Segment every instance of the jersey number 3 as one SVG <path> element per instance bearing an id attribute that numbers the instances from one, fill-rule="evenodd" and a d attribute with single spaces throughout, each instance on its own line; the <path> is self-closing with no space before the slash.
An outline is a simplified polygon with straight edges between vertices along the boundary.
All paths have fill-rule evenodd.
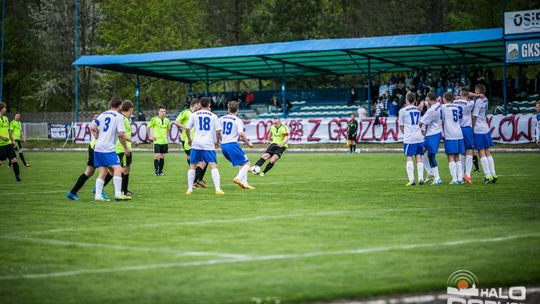
<path id="1" fill-rule="evenodd" d="M 106 132 L 109 128 L 109 124 L 110 126 L 111 119 L 110 117 L 106 117 L 105 119 L 105 123 L 104 127 L 103 132 Z"/>
<path id="2" fill-rule="evenodd" d="M 210 117 L 199 117 L 199 129 L 205 131 L 209 131 L 210 129 L 210 121 L 211 121 Z"/>

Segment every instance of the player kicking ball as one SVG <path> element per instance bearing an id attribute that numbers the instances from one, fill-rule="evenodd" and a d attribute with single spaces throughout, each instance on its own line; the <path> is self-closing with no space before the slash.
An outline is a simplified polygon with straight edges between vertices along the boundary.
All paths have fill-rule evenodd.
<path id="1" fill-rule="evenodd" d="M 245 135 L 244 132 L 244 125 L 242 120 L 237 117 L 238 111 L 238 103 L 235 101 L 231 101 L 228 105 L 229 114 L 224 116 L 219 119 L 219 122 L 222 127 L 222 152 L 226 159 L 230 161 L 233 166 L 240 166 L 238 173 L 232 181 L 243 189 L 256 189 L 249 185 L 247 179 L 247 174 L 251 166 L 251 163 L 239 144 L 238 141 L 239 138 L 251 148 L 253 145 Z"/>
<path id="2" fill-rule="evenodd" d="M 423 174 L 424 169 L 422 161 L 424 136 L 421 131 L 419 124 L 421 113 L 420 109 L 415 106 L 415 93 L 409 92 L 406 96 L 406 102 L 404 107 L 399 112 L 398 119 L 401 130 L 403 134 L 404 152 L 406 159 L 406 170 L 409 182 L 405 186 L 415 186 L 413 157 L 416 158 L 418 181 L 419 185 L 424 185 Z"/>
<path id="3" fill-rule="evenodd" d="M 252 173 L 257 174 L 264 176 L 274 165 L 282 156 L 288 146 L 289 134 L 289 130 L 287 126 L 282 123 L 279 117 L 273 117 L 273 124 L 270 130 L 269 137 L 264 143 L 268 143 L 272 140 L 270 145 L 265 152 L 257 162 L 251 170 Z M 270 159 L 268 163 L 263 172 L 259 172 L 261 167 L 267 159 Z"/>
<path id="4" fill-rule="evenodd" d="M 195 167 L 201 162 L 208 164 L 211 169 L 211 173 L 215 188 L 216 195 L 223 195 L 224 193 L 220 187 L 220 177 L 217 162 L 216 148 L 218 148 L 221 140 L 221 131 L 222 129 L 217 116 L 210 111 L 210 100 L 205 97 L 200 100 L 201 109 L 191 115 L 186 125 L 186 134 L 191 147 L 190 158 L 190 163 L 188 173 L 188 186 L 187 195 L 191 195 L 193 190 L 193 186 L 195 179 Z M 191 129 L 193 129 L 193 141 L 191 137 Z"/>
<path id="5" fill-rule="evenodd" d="M 109 110 L 100 114 L 96 120 L 91 123 L 91 131 L 96 138 L 96 144 L 94 150 L 94 167 L 99 168 L 99 174 L 96 180 L 96 184 L 95 201 L 110 201 L 107 199 L 103 198 L 101 194 L 103 189 L 106 177 L 108 173 L 108 168 L 112 168 L 113 172 L 113 182 L 115 190 L 115 201 L 125 201 L 131 199 L 131 197 L 124 195 L 121 190 L 122 182 L 122 169 L 119 158 L 115 151 L 116 143 L 119 140 L 124 149 L 125 156 L 130 156 L 131 152 L 127 145 L 125 135 L 124 116 L 118 112 L 122 104 L 122 100 L 115 96 L 109 103 Z"/>
<path id="6" fill-rule="evenodd" d="M 429 174 L 426 183 L 432 176 L 433 180 L 432 185 L 438 185 L 442 184 L 442 180 L 440 178 L 436 156 L 438 152 L 441 136 L 442 129 L 441 122 L 441 105 L 437 100 L 437 96 L 434 92 L 429 92 L 426 98 L 429 104 L 429 108 L 422 117 L 419 125 L 421 129 L 425 126 L 425 134 L 424 147 L 427 151 L 427 162 L 424 160 L 424 167 L 428 170 Z"/>
<path id="7" fill-rule="evenodd" d="M 475 138 L 474 140 L 475 148 L 478 152 L 485 178 L 484 183 L 487 184 L 496 182 L 498 178 L 495 171 L 495 166 L 493 158 L 489 149 L 493 146 L 492 138 L 490 132 L 490 128 L 487 122 L 486 117 L 489 103 L 487 98 L 484 95 L 486 90 L 484 85 L 479 84 L 475 86 L 475 93 L 474 97 L 477 97 L 474 110 L 472 114 L 472 122 L 474 129 L 474 134 Z"/>
<path id="8" fill-rule="evenodd" d="M 122 194 L 129 196 L 133 196 L 132 192 L 128 190 L 129 179 L 129 175 L 132 161 L 132 152 L 128 155 L 126 154 L 123 146 L 118 139 L 116 146 L 116 152 L 120 160 L 121 165 L 122 169 L 122 184 L 121 188 Z M 121 106 L 121 113 L 123 116 L 123 121 L 125 130 L 125 138 L 127 146 L 131 151 L 131 145 L 138 146 L 138 143 L 131 139 L 131 124 L 129 118 L 132 115 L 134 107 L 133 103 L 129 100 L 125 100 Z"/>
<path id="9" fill-rule="evenodd" d="M 453 94 L 447 91 L 443 96 L 444 103 L 441 107 L 441 118 L 443 122 L 443 135 L 445 139 L 445 152 L 447 155 L 449 163 L 449 169 L 452 179 L 453 180 L 449 183 L 453 185 L 463 184 L 463 168 L 460 159 L 460 154 L 465 154 L 465 149 L 460 121 L 460 111 L 462 111 L 461 105 L 453 104 Z"/>

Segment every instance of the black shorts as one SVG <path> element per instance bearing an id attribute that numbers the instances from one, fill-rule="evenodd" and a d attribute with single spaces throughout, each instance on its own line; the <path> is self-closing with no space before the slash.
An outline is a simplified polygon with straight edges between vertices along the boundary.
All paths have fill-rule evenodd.
<path id="1" fill-rule="evenodd" d="M 16 156 L 14 148 L 12 144 L 10 144 L 6 145 L 0 146 L 0 161 L 3 161 L 7 159 L 11 160 L 15 158 L 16 158 Z"/>
<path id="2" fill-rule="evenodd" d="M 188 156 L 190 156 L 191 149 L 187 150 L 184 150 L 185 154 Z"/>
<path id="3" fill-rule="evenodd" d="M 22 148 L 22 144 L 20 140 L 15 140 L 16 145 L 15 150 L 23 149 Z"/>
<path id="4" fill-rule="evenodd" d="M 87 166 L 94 167 L 94 149 L 92 149 L 89 145 L 88 150 L 88 155 Z"/>
<path id="5" fill-rule="evenodd" d="M 131 165 L 132 161 L 132 154 L 131 152 L 129 156 L 125 155 L 125 153 L 117 153 L 118 157 L 119 157 L 121 166 L 123 167 L 127 167 Z"/>
<path id="6" fill-rule="evenodd" d="M 164 154 L 168 153 L 168 144 L 162 144 L 164 145 L 158 144 L 154 144 L 154 153 L 159 153 Z"/>
<path id="7" fill-rule="evenodd" d="M 348 138 L 350 141 L 354 141 L 356 142 L 357 137 L 357 133 L 350 133 L 349 135 L 348 133 Z"/>
<path id="8" fill-rule="evenodd" d="M 281 158 L 282 154 L 285 152 L 286 148 L 284 147 L 280 147 L 276 144 L 274 143 L 270 145 L 265 152 L 271 155 L 276 155 Z"/>

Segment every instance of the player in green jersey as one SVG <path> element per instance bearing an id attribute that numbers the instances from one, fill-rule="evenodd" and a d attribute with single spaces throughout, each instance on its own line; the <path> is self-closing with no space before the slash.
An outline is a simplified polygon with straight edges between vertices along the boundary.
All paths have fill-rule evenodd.
<path id="1" fill-rule="evenodd" d="M 4 102 L 0 102 L 0 165 L 7 159 L 9 160 L 12 166 L 15 176 L 17 183 L 21 183 L 19 164 L 18 164 L 14 148 L 15 144 L 10 126 L 9 120 L 5 114 L 7 111 L 7 106 Z"/>
<path id="2" fill-rule="evenodd" d="M 17 112 L 14 117 L 14 120 L 11 121 L 10 126 L 12 133 L 13 138 L 16 144 L 15 146 L 15 150 L 17 151 L 22 162 L 25 167 L 30 167 L 32 166 L 28 163 L 27 163 L 23 154 L 24 151 L 22 146 L 22 142 L 26 143 L 26 138 L 23 131 L 21 120 L 21 114 Z"/>
<path id="3" fill-rule="evenodd" d="M 270 130 L 269 137 L 265 143 L 269 143 L 271 139 L 270 145 L 261 157 L 256 163 L 255 166 L 259 167 L 263 165 L 266 160 L 270 159 L 269 162 L 265 168 L 260 174 L 260 176 L 264 176 L 274 165 L 282 156 L 288 146 L 289 134 L 289 130 L 287 126 L 282 123 L 279 117 L 274 117 L 272 126 Z"/>
<path id="4" fill-rule="evenodd" d="M 123 195 L 132 196 L 133 194 L 128 188 L 130 168 L 132 161 L 132 152 L 128 155 L 125 154 L 125 150 L 120 141 L 117 141 L 115 150 L 120 160 L 120 163 L 122 167 L 122 183 L 121 190 Z M 122 103 L 120 111 L 124 117 L 125 137 L 127 146 L 131 151 L 131 146 L 138 146 L 138 143 L 131 138 L 131 125 L 129 117 L 132 115 L 134 107 L 133 103 L 129 100 L 126 100 Z"/>
<path id="5" fill-rule="evenodd" d="M 160 105 L 158 115 L 152 118 L 147 126 L 147 129 L 150 134 L 149 138 L 154 144 L 154 160 L 155 176 L 161 176 L 166 175 L 163 173 L 164 163 L 164 156 L 168 151 L 168 136 L 170 135 L 171 125 L 170 120 L 166 116 L 166 108 Z"/>

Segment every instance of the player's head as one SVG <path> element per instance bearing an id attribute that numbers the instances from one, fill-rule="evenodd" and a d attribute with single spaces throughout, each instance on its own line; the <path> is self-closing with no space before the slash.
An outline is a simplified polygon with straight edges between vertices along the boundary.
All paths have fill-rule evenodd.
<path id="1" fill-rule="evenodd" d="M 279 127 L 281 126 L 281 121 L 279 117 L 275 116 L 273 119 L 273 122 L 274 126 Z"/>
<path id="2" fill-rule="evenodd" d="M 232 101 L 228 103 L 228 109 L 229 113 L 233 114 L 237 114 L 238 112 L 238 102 L 234 101 Z"/>
<path id="3" fill-rule="evenodd" d="M 97 113 L 93 113 L 93 120 L 97 120 L 99 116 L 99 113 L 95 112 Z"/>
<path id="4" fill-rule="evenodd" d="M 200 105 L 202 109 L 209 109 L 210 107 L 210 102 L 209 98 L 205 97 L 202 97 L 200 100 Z"/>
<path id="5" fill-rule="evenodd" d="M 415 103 L 415 99 L 416 99 L 415 93 L 411 92 L 408 92 L 406 95 L 406 103 L 412 105 L 416 104 Z"/>
<path id="6" fill-rule="evenodd" d="M 477 84 L 475 87 L 475 93 L 477 94 L 481 94 L 485 95 L 486 91 L 486 87 L 482 84 Z"/>
<path id="7" fill-rule="evenodd" d="M 451 92 L 445 92 L 443 95 L 443 99 L 444 103 L 452 103 L 453 101 L 453 96 Z"/>
<path id="8" fill-rule="evenodd" d="M 121 107 L 122 103 L 122 99 L 119 97 L 113 97 L 109 102 L 109 109 L 112 109 L 117 110 Z"/>
<path id="9" fill-rule="evenodd" d="M 426 97 L 427 102 L 428 100 L 429 105 L 432 105 L 436 103 L 437 101 L 437 95 L 435 93 L 431 92 L 429 92 Z"/>
<path id="10" fill-rule="evenodd" d="M 1 102 L 0 103 L 0 114 L 4 115 L 6 113 L 7 109 L 7 105 L 5 103 Z"/>
<path id="11" fill-rule="evenodd" d="M 21 119 L 21 115 L 20 112 L 16 112 L 14 118 L 15 120 L 19 121 Z"/>
<path id="12" fill-rule="evenodd" d="M 134 104 L 129 100 L 125 100 L 122 104 L 121 108 L 121 112 L 127 117 L 129 117 L 132 115 L 134 108 Z"/>
<path id="13" fill-rule="evenodd" d="M 196 112 L 196 111 L 200 110 L 200 100 L 196 98 L 193 98 L 190 102 L 190 109 L 192 112 Z"/>
<path id="14" fill-rule="evenodd" d="M 462 87 L 461 90 L 460 94 L 461 98 L 466 99 L 468 98 L 469 92 L 469 88 L 467 87 Z"/>
<path id="15" fill-rule="evenodd" d="M 158 115 L 160 118 L 164 118 L 166 115 L 166 110 L 165 106 L 159 106 L 158 111 Z"/>
<path id="16" fill-rule="evenodd" d="M 536 108 L 536 112 L 539 113 L 540 113 L 540 101 L 539 99 L 536 103 L 535 108 Z"/>
<path id="17" fill-rule="evenodd" d="M 351 120 L 355 120 L 355 114 L 353 113 L 351 113 L 350 118 Z"/>

